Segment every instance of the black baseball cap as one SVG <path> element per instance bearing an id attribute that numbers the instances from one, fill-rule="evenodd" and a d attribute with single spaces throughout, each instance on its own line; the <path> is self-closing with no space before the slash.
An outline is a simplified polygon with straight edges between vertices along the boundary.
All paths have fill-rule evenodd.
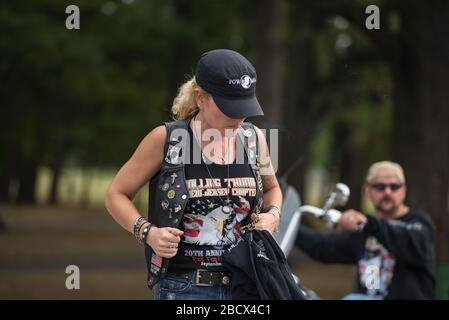
<path id="1" fill-rule="evenodd" d="M 242 55 L 234 51 L 227 49 L 217 49 L 204 53 L 197 64 L 195 77 L 198 85 L 204 90 L 211 95 L 219 109 L 227 116 L 234 119 L 256 116 L 264 114 L 256 96 L 256 85 L 257 77 L 255 69 L 249 61 Z"/>

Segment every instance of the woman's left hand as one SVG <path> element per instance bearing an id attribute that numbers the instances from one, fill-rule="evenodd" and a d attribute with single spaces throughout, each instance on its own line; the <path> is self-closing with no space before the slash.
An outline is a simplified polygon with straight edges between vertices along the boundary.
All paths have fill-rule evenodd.
<path id="1" fill-rule="evenodd" d="M 259 218 L 258 222 L 254 225 L 255 229 L 262 230 L 266 230 L 272 233 L 276 230 L 279 224 L 280 220 L 280 218 L 277 211 L 275 210 L 270 210 L 269 212 L 261 213 L 259 214 Z"/>

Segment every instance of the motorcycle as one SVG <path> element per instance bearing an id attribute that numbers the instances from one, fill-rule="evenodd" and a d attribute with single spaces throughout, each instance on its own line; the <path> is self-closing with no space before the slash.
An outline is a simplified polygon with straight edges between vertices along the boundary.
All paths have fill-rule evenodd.
<path id="1" fill-rule="evenodd" d="M 341 211 L 333 208 L 339 206 L 344 206 L 349 198 L 350 194 L 350 189 L 345 183 L 337 183 L 335 187 L 326 200 L 322 208 L 309 205 L 302 205 L 300 197 L 295 188 L 285 182 L 285 178 L 281 178 L 280 180 L 284 198 L 283 206 L 281 211 L 282 217 L 277 233 L 273 235 L 278 244 L 286 257 L 288 257 L 295 243 L 302 217 L 305 215 L 311 215 L 323 221 L 327 228 L 335 228 L 339 221 L 342 215 Z M 315 292 L 303 286 L 297 276 L 293 274 L 293 277 L 304 295 L 306 299 L 319 299 Z"/>
<path id="2" fill-rule="evenodd" d="M 274 237 L 287 258 L 293 246 L 298 233 L 301 217 L 305 214 L 309 214 L 325 222 L 326 225 L 329 229 L 335 227 L 338 223 L 342 213 L 338 210 L 331 207 L 336 206 L 344 206 L 346 203 L 350 195 L 350 189 L 345 183 L 337 183 L 334 190 L 329 195 L 322 208 L 309 205 L 301 205 L 301 201 L 298 193 L 292 186 L 288 185 L 283 193 L 284 197 L 284 203 L 281 211 L 282 217 L 279 227 L 278 232 L 274 234 Z"/>

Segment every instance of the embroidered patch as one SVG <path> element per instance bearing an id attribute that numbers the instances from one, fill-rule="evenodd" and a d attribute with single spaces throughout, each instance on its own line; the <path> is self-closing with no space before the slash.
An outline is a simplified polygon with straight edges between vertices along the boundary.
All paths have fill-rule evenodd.
<path id="1" fill-rule="evenodd" d="M 153 254 L 151 259 L 151 263 L 154 265 L 158 266 L 160 268 L 162 265 L 162 258 L 159 256 L 155 254 Z"/>

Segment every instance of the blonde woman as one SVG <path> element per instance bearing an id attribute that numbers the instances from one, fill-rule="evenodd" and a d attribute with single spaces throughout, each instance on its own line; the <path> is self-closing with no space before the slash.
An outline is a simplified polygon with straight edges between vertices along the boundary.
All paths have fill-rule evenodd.
<path id="1" fill-rule="evenodd" d="M 264 115 L 257 100 L 255 88 L 257 79 L 255 69 L 247 59 L 235 51 L 224 49 L 219 49 L 204 53 L 198 63 L 194 77 L 182 85 L 171 109 L 175 121 L 155 128 L 142 141 L 132 156 L 118 172 L 107 191 L 106 206 L 109 212 L 122 227 L 134 234 L 136 240 L 144 245 L 148 271 L 148 286 L 154 289 L 154 299 L 231 299 L 232 274 L 223 266 L 222 255 L 227 248 L 238 240 L 241 227 L 251 225 L 257 229 L 275 230 L 279 224 L 282 195 L 269 158 L 265 138 L 259 129 L 244 121 L 247 117 Z M 131 201 L 138 191 L 147 181 L 150 181 L 149 213 L 147 218 L 142 217 Z M 261 158 L 269 159 L 261 165 Z M 238 148 L 240 142 L 245 148 Z"/>

